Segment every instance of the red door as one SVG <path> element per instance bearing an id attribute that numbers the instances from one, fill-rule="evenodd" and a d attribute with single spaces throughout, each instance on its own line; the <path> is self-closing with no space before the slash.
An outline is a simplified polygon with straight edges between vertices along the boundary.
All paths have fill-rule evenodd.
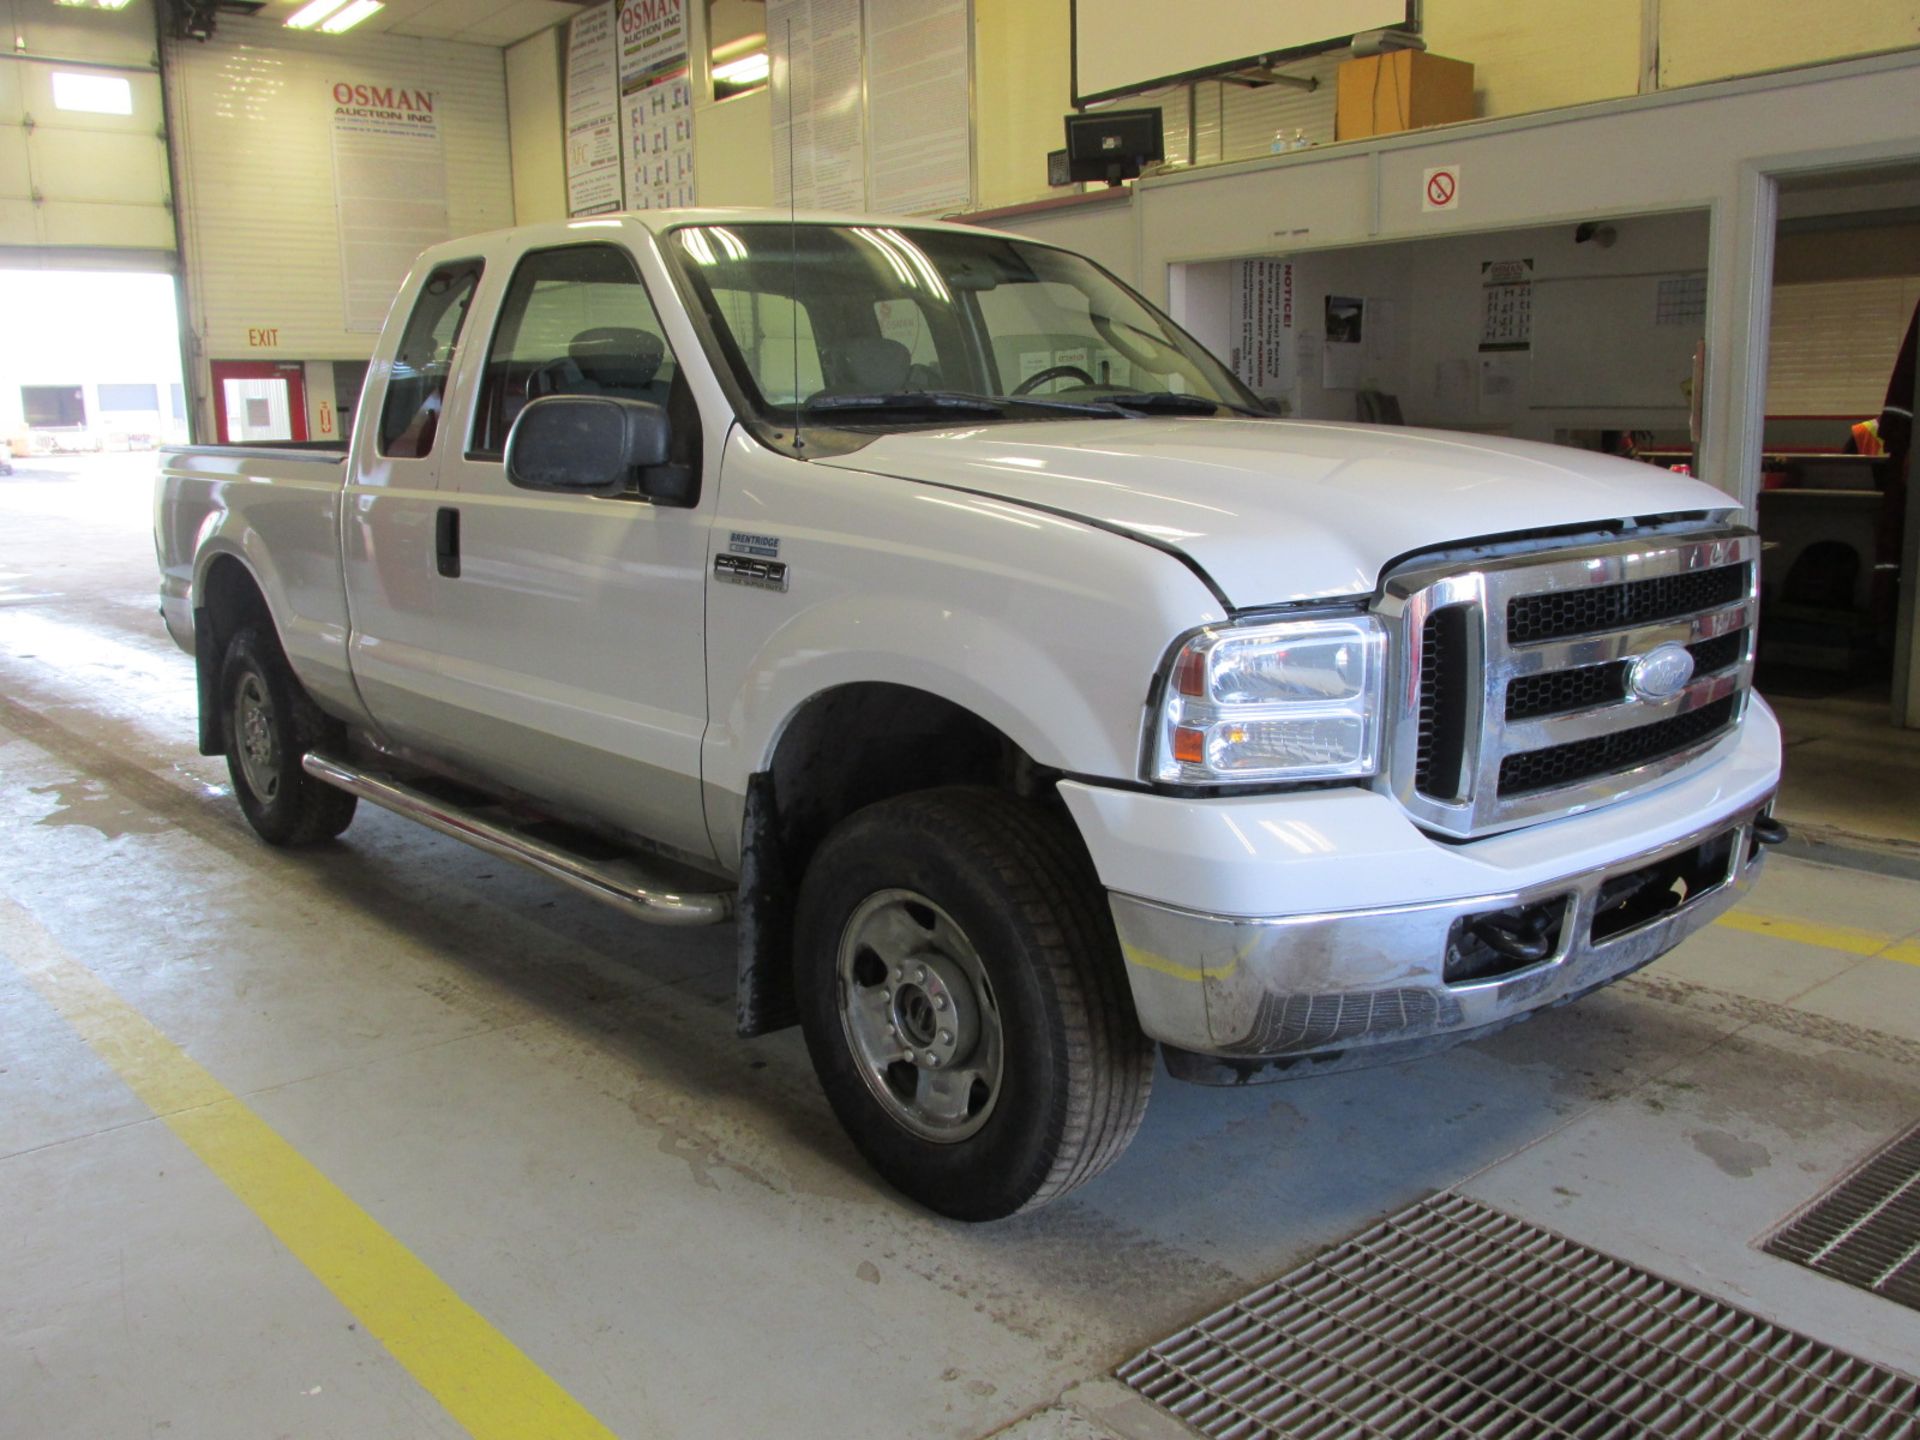
<path id="1" fill-rule="evenodd" d="M 288 441 L 304 441 L 308 438 L 303 364 L 298 362 L 218 361 L 211 362 L 212 393 L 217 444 L 265 444 Z"/>

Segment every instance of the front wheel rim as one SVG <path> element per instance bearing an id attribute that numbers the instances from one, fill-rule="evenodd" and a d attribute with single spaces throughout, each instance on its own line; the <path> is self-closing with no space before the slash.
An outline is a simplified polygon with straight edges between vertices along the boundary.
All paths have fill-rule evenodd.
<path id="1" fill-rule="evenodd" d="M 247 786 L 259 801 L 270 804 L 276 797 L 279 789 L 278 759 L 271 705 L 264 680 L 258 673 L 249 671 L 236 688 L 232 716 L 235 751 Z"/>
<path id="2" fill-rule="evenodd" d="M 945 911 L 914 890 L 888 889 L 869 896 L 854 911 L 843 928 L 836 964 L 841 1026 L 856 1068 L 871 1093 L 892 1120 L 918 1137 L 938 1143 L 958 1143 L 984 1126 L 998 1102 L 1004 1073 L 1004 1036 L 996 997 L 979 956 L 963 930 Z"/>

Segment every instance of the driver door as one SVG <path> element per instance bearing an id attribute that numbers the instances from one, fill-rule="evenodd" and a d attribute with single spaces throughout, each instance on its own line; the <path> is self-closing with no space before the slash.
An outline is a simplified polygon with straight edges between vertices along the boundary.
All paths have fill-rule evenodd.
<path id="1" fill-rule="evenodd" d="M 675 462 L 701 469 L 700 416 L 631 254 L 617 245 L 583 244 L 530 251 L 520 259 L 505 293 L 487 353 L 474 425 L 464 452 L 445 463 L 441 501 L 456 510 L 461 565 L 448 587 L 440 649 L 445 681 L 463 713 L 450 747 L 464 764 L 499 783 L 649 837 L 700 859 L 712 858 L 700 789 L 700 746 L 705 727 L 704 582 L 713 485 L 704 483 L 691 507 L 659 506 L 636 494 L 614 498 L 529 491 L 509 482 L 502 459 L 513 420 L 530 400 L 557 394 L 608 395 L 662 405 L 670 414 Z"/>

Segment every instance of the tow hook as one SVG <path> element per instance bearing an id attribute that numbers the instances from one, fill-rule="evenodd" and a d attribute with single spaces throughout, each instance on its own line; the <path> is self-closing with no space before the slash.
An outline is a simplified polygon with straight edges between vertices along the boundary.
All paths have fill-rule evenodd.
<path id="1" fill-rule="evenodd" d="M 1788 839 L 1788 829 L 1783 823 L 1769 814 L 1763 814 L 1756 817 L 1753 823 L 1753 837 L 1760 845 L 1771 846 L 1780 844 Z"/>
<path id="2" fill-rule="evenodd" d="M 1554 949 L 1555 937 L 1549 932 L 1556 917 L 1554 907 L 1536 906 L 1522 912 L 1506 912 L 1478 917 L 1467 926 L 1472 934 L 1503 957 L 1516 962 L 1533 963 L 1546 959 Z"/>

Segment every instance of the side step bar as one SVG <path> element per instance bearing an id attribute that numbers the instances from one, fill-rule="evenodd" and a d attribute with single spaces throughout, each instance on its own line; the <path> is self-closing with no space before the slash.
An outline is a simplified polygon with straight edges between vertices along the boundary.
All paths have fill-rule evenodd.
<path id="1" fill-rule="evenodd" d="M 321 752 L 309 752 L 302 757 L 303 769 L 314 778 L 497 856 L 528 867 L 650 924 L 685 927 L 720 924 L 734 915 L 734 892 L 694 893 L 675 891 L 630 859 L 594 860 L 499 825 L 388 777 L 364 772 Z"/>

